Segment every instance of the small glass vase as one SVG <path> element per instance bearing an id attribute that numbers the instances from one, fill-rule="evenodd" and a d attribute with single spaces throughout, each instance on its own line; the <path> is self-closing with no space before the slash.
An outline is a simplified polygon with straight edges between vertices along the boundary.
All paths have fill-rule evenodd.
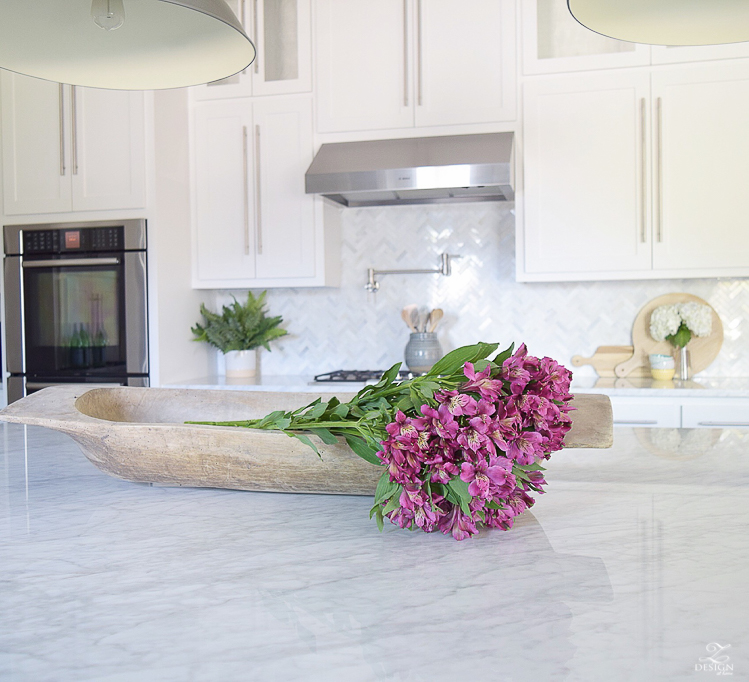
<path id="1" fill-rule="evenodd" d="M 686 346 L 679 348 L 675 348 L 674 354 L 676 380 L 686 381 L 690 379 L 692 374 L 690 352 Z"/>
<path id="2" fill-rule="evenodd" d="M 405 361 L 409 370 L 414 373 L 426 373 L 443 355 L 441 346 L 435 332 L 416 332 L 410 334 L 409 340 L 405 350 Z"/>

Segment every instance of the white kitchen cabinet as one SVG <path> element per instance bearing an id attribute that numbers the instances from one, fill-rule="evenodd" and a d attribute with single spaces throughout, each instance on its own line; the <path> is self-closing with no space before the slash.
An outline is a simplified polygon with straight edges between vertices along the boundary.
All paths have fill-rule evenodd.
<path id="1" fill-rule="evenodd" d="M 740 58 L 749 57 L 749 41 L 731 44 L 700 46 L 651 46 L 651 61 L 652 65 L 707 61 L 719 59 Z"/>
<path id="2" fill-rule="evenodd" d="M 427 0 L 315 0 L 317 131 L 323 133 L 467 124 L 511 120 L 515 118 L 515 35 L 514 2 L 510 0 Z"/>
<path id="3" fill-rule="evenodd" d="M 113 91 L 66 86 L 3 71 L 2 76 L 2 145 L 4 208 L 5 215 L 18 215 L 79 211 L 141 208 L 145 206 L 145 119 L 144 96 L 142 92 Z"/>
<path id="4" fill-rule="evenodd" d="M 653 269 L 659 271 L 676 271 L 691 270 L 710 275 L 749 273 L 749 137 L 746 133 L 746 124 L 749 117 L 749 61 L 741 60 L 736 62 L 714 63 L 657 71 L 652 74 L 652 101 L 654 108 L 654 216 Z"/>
<path id="5" fill-rule="evenodd" d="M 650 51 L 648 46 L 612 39 L 589 30 L 577 22 L 570 13 L 566 2 L 557 0 L 522 0 L 521 7 L 522 16 L 523 74 L 537 74 L 615 68 L 650 64 Z"/>
<path id="6" fill-rule="evenodd" d="M 193 284 L 195 288 L 229 288 L 322 286 L 333 282 L 335 263 L 325 251 L 333 237 L 325 232 L 319 206 L 313 197 L 304 193 L 304 174 L 313 157 L 311 98 L 290 96 L 257 100 L 247 98 L 201 103 L 193 107 L 193 181 L 194 185 Z"/>
<path id="7" fill-rule="evenodd" d="M 576 76 L 559 76 L 552 79 L 534 79 L 524 85 L 524 256 L 521 270 L 525 276 L 554 273 L 561 279 L 575 279 L 578 274 L 595 272 L 600 279 L 613 272 L 649 271 L 651 267 L 650 216 L 648 211 L 647 124 L 647 99 L 649 95 L 649 75 L 640 71 L 628 71 Z"/>
<path id="8" fill-rule="evenodd" d="M 749 232 L 745 227 L 749 203 L 744 189 L 749 183 L 749 147 L 744 130 L 749 108 L 749 61 L 740 60 L 670 69 L 648 69 L 535 78 L 524 85 L 524 219 L 518 244 L 518 280 L 545 281 L 740 276 L 749 276 Z"/>
<path id="9" fill-rule="evenodd" d="M 681 405 L 672 398 L 644 398 L 611 396 L 614 426 L 621 427 L 681 428 Z"/>
<path id="10" fill-rule="evenodd" d="M 193 99 L 197 101 L 248 96 L 287 94 L 310 92 L 312 83 L 311 56 L 311 0 L 227 0 L 229 4 L 257 48 L 257 56 L 252 65 L 242 72 L 221 80 L 192 88 Z"/>
<path id="11" fill-rule="evenodd" d="M 618 427 L 689 428 L 749 428 L 749 398 L 733 398 L 657 397 L 647 396 L 639 397 L 610 395 L 612 405 L 614 425 Z"/>

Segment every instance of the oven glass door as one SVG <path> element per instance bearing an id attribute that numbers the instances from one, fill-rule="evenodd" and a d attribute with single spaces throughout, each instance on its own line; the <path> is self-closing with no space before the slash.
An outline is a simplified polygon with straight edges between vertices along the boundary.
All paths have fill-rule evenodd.
<path id="1" fill-rule="evenodd" d="M 125 270 L 122 254 L 102 254 L 92 258 L 25 259 L 23 263 L 23 286 L 26 371 L 27 377 L 123 376 L 126 372 L 125 303 Z"/>

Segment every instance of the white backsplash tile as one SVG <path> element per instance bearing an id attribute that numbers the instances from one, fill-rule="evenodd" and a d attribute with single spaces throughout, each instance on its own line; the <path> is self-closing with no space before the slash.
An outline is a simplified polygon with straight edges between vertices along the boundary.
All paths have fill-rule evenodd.
<path id="1" fill-rule="evenodd" d="M 749 376 L 749 279 L 705 279 L 554 283 L 516 283 L 515 278 L 514 214 L 511 204 L 482 203 L 472 204 L 346 209 L 343 213 L 342 279 L 340 288 L 269 290 L 267 299 L 272 315 L 282 315 L 290 335 L 274 344 L 272 353 L 262 353 L 262 372 L 268 374 L 315 374 L 338 369 L 384 369 L 401 360 L 409 333 L 399 314 L 407 303 L 444 308 L 445 316 L 437 332 L 444 350 L 481 340 L 500 342 L 503 346 L 524 341 L 533 355 L 549 355 L 570 367 L 573 354 L 590 356 L 599 345 L 630 345 L 631 327 L 638 310 L 651 299 L 662 294 L 683 291 L 705 298 L 722 317 L 726 337 L 720 354 L 703 376 Z M 434 275 L 382 276 L 379 293 L 371 294 L 364 290 L 367 269 L 437 268 L 443 251 L 463 256 L 453 262 L 453 274 L 449 277 Z M 591 366 L 576 369 L 577 376 L 596 375 Z M 229 299 L 225 292 L 218 293 L 218 303 Z"/>

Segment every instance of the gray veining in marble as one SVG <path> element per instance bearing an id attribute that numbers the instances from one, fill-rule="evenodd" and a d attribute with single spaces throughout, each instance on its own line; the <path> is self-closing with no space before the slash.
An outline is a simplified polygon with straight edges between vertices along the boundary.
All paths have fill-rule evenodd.
<path id="1" fill-rule="evenodd" d="M 33 427 L 1 425 L 0 476 L 0 681 L 12 682 L 326 680 L 435 682 L 464 680 L 513 682 L 713 679 L 715 673 L 694 670 L 710 642 L 726 645 L 735 680 L 749 677 L 749 592 L 747 588 L 749 488 L 749 431 L 706 431 L 669 448 L 669 432 L 619 430 L 613 450 L 564 451 L 551 458 L 548 491 L 508 534 L 492 530 L 461 544 L 448 538 L 387 528 L 382 534 L 368 518 L 367 498 L 148 487 L 113 479 L 96 471 L 67 436 Z"/>

